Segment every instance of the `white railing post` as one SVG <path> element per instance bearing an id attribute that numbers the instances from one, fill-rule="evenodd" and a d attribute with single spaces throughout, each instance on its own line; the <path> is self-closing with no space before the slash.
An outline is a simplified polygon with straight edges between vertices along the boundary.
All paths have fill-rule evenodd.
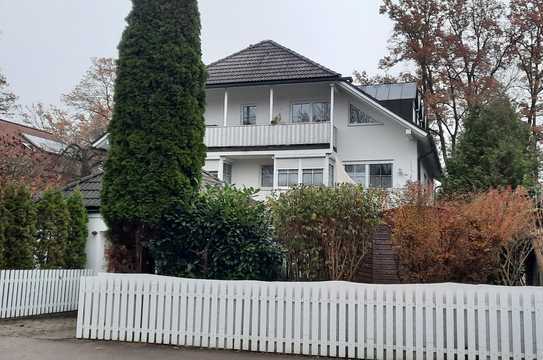
<path id="1" fill-rule="evenodd" d="M 274 88 L 272 87 L 270 87 L 269 92 L 269 123 L 272 124 L 273 119 L 273 115 L 274 97 Z"/>
<path id="2" fill-rule="evenodd" d="M 228 90 L 229 89 L 225 88 L 224 93 L 224 109 L 223 126 L 225 127 L 227 126 L 228 110 Z"/>
<path id="3" fill-rule="evenodd" d="M 333 153 L 334 151 L 334 118 L 335 96 L 335 84 L 333 83 L 331 84 L 330 85 L 330 141 L 330 152 Z"/>

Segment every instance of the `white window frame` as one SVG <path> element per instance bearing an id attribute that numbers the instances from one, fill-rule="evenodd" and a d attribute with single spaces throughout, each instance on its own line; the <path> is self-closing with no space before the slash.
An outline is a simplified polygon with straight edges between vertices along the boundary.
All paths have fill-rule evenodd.
<path id="1" fill-rule="evenodd" d="M 383 123 L 377 121 L 374 117 L 370 115 L 365 111 L 364 111 L 357 105 L 349 102 L 347 111 L 348 115 L 348 126 L 368 126 L 383 125 Z M 355 123 L 351 122 L 351 111 L 353 107 L 359 111 L 360 113 L 364 113 L 369 118 L 373 120 L 374 121 L 363 123 Z"/>
<path id="2" fill-rule="evenodd" d="M 318 123 L 330 123 L 330 101 L 324 100 L 301 100 L 297 101 L 291 103 L 290 108 L 290 123 L 295 124 Z M 309 116 L 309 122 L 295 122 L 294 109 L 295 105 L 310 105 L 311 110 Z M 328 121 L 313 121 L 314 111 L 314 104 L 328 104 Z"/>
<path id="3" fill-rule="evenodd" d="M 344 168 L 348 165 L 363 165 L 365 168 L 365 176 L 364 183 L 360 184 L 365 188 L 370 188 L 370 165 L 391 165 L 391 188 L 382 188 L 385 189 L 390 189 L 394 188 L 394 170 L 395 166 L 393 161 L 388 161 L 384 160 L 382 161 L 369 161 L 359 162 L 355 161 L 351 162 L 344 162 Z M 345 173 L 350 174 L 346 170 L 345 168 Z"/>
<path id="4" fill-rule="evenodd" d="M 240 124 L 243 126 L 253 126 L 257 124 L 257 105 L 255 104 L 242 104 L 240 107 Z M 254 116 L 255 121 L 254 124 L 244 124 L 244 109 L 247 107 L 254 107 L 255 109 L 255 118 Z"/>
<path id="5" fill-rule="evenodd" d="M 312 186 L 323 186 L 324 184 L 324 168 L 306 168 L 302 169 L 302 183 L 303 185 Z M 311 171 L 311 184 L 305 184 L 303 180 L 304 176 L 304 172 L 306 172 L 307 171 Z M 315 171 L 320 171 L 321 173 L 321 178 L 322 180 L 320 184 L 316 184 L 314 183 Z"/>
<path id="6" fill-rule="evenodd" d="M 300 177 L 300 173 L 299 168 L 279 168 L 281 169 L 277 169 L 278 185 L 279 188 L 288 188 L 294 186 L 299 185 Z M 287 173 L 287 185 L 281 185 L 280 178 L 280 173 L 281 171 L 294 172 L 296 172 L 297 178 L 296 176 L 297 181 L 293 184 L 288 184 L 288 179 L 290 174 Z"/>
<path id="7" fill-rule="evenodd" d="M 232 164 L 228 162 L 224 162 L 223 167 L 223 180 L 225 184 L 231 185 L 232 183 L 232 178 L 233 168 Z M 227 176 L 227 172 L 226 169 L 228 168 L 230 169 L 229 174 L 229 182 L 227 179 L 226 174 Z"/>
<path id="8" fill-rule="evenodd" d="M 260 168 L 260 187 L 264 189 L 269 189 L 273 188 L 273 184 L 274 172 L 275 171 L 274 166 L 273 164 L 269 165 L 262 165 Z M 263 183 L 263 169 L 266 167 L 268 167 L 272 169 L 272 173 L 271 186 L 264 186 Z"/>

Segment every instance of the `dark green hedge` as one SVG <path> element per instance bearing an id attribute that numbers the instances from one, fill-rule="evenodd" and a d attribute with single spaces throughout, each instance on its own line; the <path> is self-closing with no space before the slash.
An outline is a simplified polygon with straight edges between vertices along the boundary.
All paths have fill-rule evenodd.
<path id="1" fill-rule="evenodd" d="M 162 224 L 159 239 L 152 242 L 152 250 L 158 273 L 166 275 L 220 279 L 245 279 L 274 280 L 279 278 L 282 259 L 282 252 L 277 244 L 273 242 L 270 215 L 264 203 L 253 201 L 254 190 L 237 190 L 231 187 L 221 188 L 210 188 L 199 194 L 193 206 L 188 209 L 180 208 L 174 213 L 166 217 Z"/>

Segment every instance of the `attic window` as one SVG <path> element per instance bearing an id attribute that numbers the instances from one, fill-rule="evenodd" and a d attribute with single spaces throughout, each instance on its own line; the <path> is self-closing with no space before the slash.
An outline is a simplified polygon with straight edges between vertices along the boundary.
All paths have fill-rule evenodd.
<path id="1" fill-rule="evenodd" d="M 372 117 L 355 106 L 351 104 L 350 107 L 350 117 L 349 124 L 355 124 L 353 125 L 364 124 L 374 124 L 378 122 Z"/>

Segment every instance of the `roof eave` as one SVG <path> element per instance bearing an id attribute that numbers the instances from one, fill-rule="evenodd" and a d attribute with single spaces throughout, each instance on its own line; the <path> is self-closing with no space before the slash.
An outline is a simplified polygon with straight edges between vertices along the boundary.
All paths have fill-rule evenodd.
<path id="1" fill-rule="evenodd" d="M 229 82 L 220 83 L 206 84 L 207 89 L 219 88 L 238 87 L 248 86 L 271 85 L 289 84 L 302 83 L 308 83 L 330 81 L 337 81 L 343 79 L 339 74 L 337 75 L 324 77 L 306 78 L 283 79 L 271 80 L 251 81 Z"/>

